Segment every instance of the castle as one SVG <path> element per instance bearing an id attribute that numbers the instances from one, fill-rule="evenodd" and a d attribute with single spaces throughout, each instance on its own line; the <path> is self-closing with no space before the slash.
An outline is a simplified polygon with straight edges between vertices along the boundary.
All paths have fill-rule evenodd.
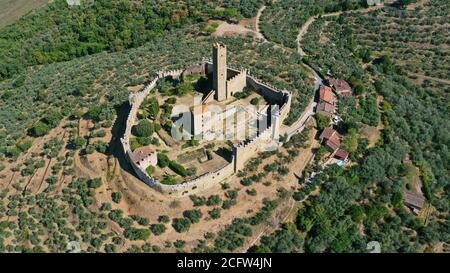
<path id="1" fill-rule="evenodd" d="M 152 187 L 162 192 L 177 196 L 189 195 L 203 190 L 221 182 L 238 171 L 244 169 L 246 161 L 255 156 L 259 152 L 274 148 L 279 145 L 280 126 L 289 113 L 292 99 L 291 93 L 285 90 L 278 90 L 272 86 L 256 79 L 245 69 L 235 69 L 227 66 L 227 47 L 222 43 L 214 43 L 212 53 L 212 62 L 207 61 L 178 70 L 158 73 L 156 78 L 140 92 L 131 94 L 129 98 L 131 109 L 128 117 L 124 136 L 121 140 L 125 155 L 139 178 Z M 236 115 L 241 111 L 246 111 L 246 105 L 238 103 L 214 113 L 209 109 L 218 104 L 225 104 L 232 99 L 234 94 L 242 92 L 246 86 L 251 87 L 268 102 L 267 106 L 250 113 L 251 121 L 257 124 L 256 129 L 250 135 L 240 142 L 234 145 L 230 162 L 219 169 L 202 175 L 192 180 L 174 185 L 163 184 L 149 175 L 143 167 L 156 166 L 156 152 L 148 150 L 140 151 L 132 151 L 130 145 L 131 128 L 135 123 L 138 110 L 144 99 L 156 85 L 157 81 L 168 76 L 177 77 L 192 74 L 212 75 L 213 89 L 203 94 L 203 98 L 190 108 L 191 132 L 192 136 L 202 139 L 213 133 L 210 126 L 222 122 L 229 116 Z M 234 130 L 240 131 L 240 120 Z"/>

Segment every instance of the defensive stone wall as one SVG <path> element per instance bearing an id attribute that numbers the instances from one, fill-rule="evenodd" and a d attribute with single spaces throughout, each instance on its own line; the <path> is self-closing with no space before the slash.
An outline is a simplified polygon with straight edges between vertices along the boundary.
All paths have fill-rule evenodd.
<path id="1" fill-rule="evenodd" d="M 153 188 L 162 192 L 175 196 L 182 196 L 186 194 L 191 194 L 208 188 L 222 181 L 234 173 L 234 156 L 231 162 L 216 171 L 207 173 L 192 180 L 176 185 L 166 185 L 148 175 L 144 168 L 134 163 L 129 157 L 131 149 L 129 140 L 131 136 L 131 127 L 135 124 L 138 111 L 145 98 L 149 95 L 150 91 L 156 87 L 157 81 L 168 76 L 176 77 L 180 77 L 184 70 L 174 70 L 165 72 L 164 71 L 158 72 L 156 77 L 141 91 L 130 95 L 129 97 L 129 101 L 131 108 L 127 118 L 126 126 L 124 135 L 121 139 L 122 145 L 126 158 L 139 178 Z"/>
<path id="2" fill-rule="evenodd" d="M 262 132 L 252 137 L 248 140 L 241 143 L 233 147 L 234 162 L 234 166 L 235 172 L 242 170 L 245 166 L 245 162 L 256 155 L 259 152 L 263 151 L 271 141 L 271 137 L 273 129 L 272 127 L 268 127 Z"/>
<path id="3" fill-rule="evenodd" d="M 162 192 L 175 196 L 180 196 L 192 194 L 208 188 L 221 182 L 234 173 L 243 169 L 246 161 L 253 157 L 259 152 L 263 151 L 273 139 L 273 132 L 279 130 L 274 130 L 273 124 L 268 124 L 267 128 L 261 132 L 256 134 L 248 140 L 241 143 L 233 147 L 233 154 L 231 162 L 216 171 L 207 173 L 189 181 L 175 185 L 165 185 L 147 174 L 146 170 L 133 162 L 128 158 L 131 151 L 129 140 L 131 136 L 131 128 L 135 123 L 139 107 L 150 92 L 156 85 L 158 80 L 168 76 L 179 77 L 183 74 L 188 75 L 198 73 L 208 73 L 212 70 L 212 66 L 211 62 L 206 61 L 199 65 L 193 65 L 184 70 L 160 71 L 154 79 L 141 91 L 130 95 L 129 100 L 131 107 L 129 114 L 127 118 L 125 133 L 121 141 L 125 155 L 138 177 L 151 187 Z M 245 70 L 241 70 L 230 68 L 226 68 L 235 76 L 228 80 L 231 90 L 239 90 L 249 84 L 271 104 L 278 104 L 280 107 L 280 120 L 283 121 L 290 110 L 291 98 L 291 94 L 287 91 L 280 91 L 268 84 L 259 81 L 253 77 Z M 275 126 L 280 126 L 280 122 L 276 122 Z"/>
<path id="4" fill-rule="evenodd" d="M 233 96 L 233 94 L 240 92 L 242 92 L 246 85 L 246 80 L 247 72 L 245 69 L 233 77 L 226 81 L 226 89 L 228 94 L 227 97 L 229 97 Z"/>

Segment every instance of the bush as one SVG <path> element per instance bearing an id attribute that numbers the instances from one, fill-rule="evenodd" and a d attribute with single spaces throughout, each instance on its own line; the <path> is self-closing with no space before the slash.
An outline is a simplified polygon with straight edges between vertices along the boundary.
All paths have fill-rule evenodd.
<path id="1" fill-rule="evenodd" d="M 149 166 L 148 166 L 146 170 L 147 174 L 151 176 L 155 170 L 155 167 L 151 165 Z"/>
<path id="2" fill-rule="evenodd" d="M 107 211 L 111 210 L 112 207 L 111 204 L 106 202 L 105 204 L 104 202 L 100 208 L 101 211 Z"/>
<path id="3" fill-rule="evenodd" d="M 176 178 L 170 175 L 168 175 L 164 177 L 162 181 L 161 179 L 161 183 L 167 185 L 176 185 L 178 183 Z"/>
<path id="4" fill-rule="evenodd" d="M 177 240 L 174 242 L 174 246 L 178 249 L 181 249 L 185 247 L 186 243 L 184 240 Z"/>
<path id="5" fill-rule="evenodd" d="M 29 135 L 36 137 L 39 137 L 47 134 L 50 129 L 49 126 L 41 121 L 37 121 L 34 126 L 29 130 Z"/>
<path id="6" fill-rule="evenodd" d="M 251 104 L 256 106 L 257 105 L 259 104 L 259 98 L 252 98 L 250 101 Z"/>
<path id="7" fill-rule="evenodd" d="M 200 220 L 202 216 L 202 212 L 198 209 L 195 209 L 191 210 L 187 210 L 183 212 L 183 216 L 188 219 L 189 219 L 191 223 L 198 223 Z"/>
<path id="8" fill-rule="evenodd" d="M 123 214 L 123 211 L 119 209 L 115 209 L 117 210 L 112 210 L 108 215 L 109 219 L 110 219 L 115 222 L 119 222 L 122 218 Z"/>
<path id="9" fill-rule="evenodd" d="M 124 233 L 125 238 L 129 239 L 130 240 L 141 240 L 146 241 L 150 236 L 150 230 L 148 229 L 140 229 L 131 227 L 125 230 Z"/>
<path id="10" fill-rule="evenodd" d="M 94 189 L 98 188 L 102 186 L 102 182 L 101 178 L 94 178 L 96 179 L 91 179 L 88 183 L 88 187 L 90 188 L 94 188 Z"/>
<path id="11" fill-rule="evenodd" d="M 202 197 L 195 195 L 191 195 L 190 198 L 193 203 L 193 205 L 197 207 L 197 206 L 201 206 L 205 205 L 207 201 L 205 197 L 202 196 Z"/>
<path id="12" fill-rule="evenodd" d="M 212 210 L 208 212 L 212 219 L 217 219 L 221 217 L 221 209 L 219 208 L 216 208 L 212 209 Z"/>
<path id="13" fill-rule="evenodd" d="M 165 215 L 162 215 L 158 217 L 158 221 L 162 223 L 168 223 L 170 220 L 169 216 Z"/>
<path id="14" fill-rule="evenodd" d="M 166 229 L 165 225 L 161 224 L 153 224 L 152 226 L 151 224 L 151 229 L 152 233 L 156 235 L 160 235 L 164 233 L 166 230 Z"/>
<path id="15" fill-rule="evenodd" d="M 119 192 L 113 192 L 111 195 L 113 202 L 117 203 L 121 203 L 120 202 L 122 198 L 122 194 Z"/>
<path id="16" fill-rule="evenodd" d="M 73 148 L 77 150 L 81 148 L 85 145 L 86 145 L 87 140 L 82 137 L 76 137 L 76 138 L 72 140 L 72 144 Z"/>
<path id="17" fill-rule="evenodd" d="M 251 196 L 256 196 L 257 194 L 257 193 L 256 189 L 248 189 L 247 188 L 246 193 Z"/>
<path id="18" fill-rule="evenodd" d="M 317 113 L 315 117 L 316 117 L 317 125 L 319 131 L 321 131 L 328 127 L 331 121 L 330 117 L 326 115 L 319 113 Z"/>
<path id="19" fill-rule="evenodd" d="M 221 205 L 222 201 L 222 200 L 219 195 L 213 195 L 209 197 L 206 204 L 209 206 L 217 206 Z"/>
<path id="20" fill-rule="evenodd" d="M 180 233 L 185 232 L 186 232 L 190 229 L 191 223 L 189 219 L 183 218 L 176 218 L 172 220 L 172 225 L 175 230 Z"/>
<path id="21" fill-rule="evenodd" d="M 167 155 L 163 153 L 158 153 L 157 155 L 157 159 L 158 163 L 157 163 L 160 168 L 164 168 L 168 166 L 170 162 L 170 161 Z"/>
<path id="22" fill-rule="evenodd" d="M 154 132 L 154 124 L 147 120 L 142 120 L 136 125 L 132 127 L 132 134 L 138 137 L 150 137 Z"/>
<path id="23" fill-rule="evenodd" d="M 165 102 L 165 103 L 170 104 L 175 104 L 177 100 L 175 97 L 172 97 L 168 98 Z"/>
<path id="24" fill-rule="evenodd" d="M 183 177 L 185 177 L 187 176 L 187 172 L 185 168 L 180 164 L 179 164 L 174 161 L 170 161 L 169 164 L 169 168 L 173 171 L 179 175 Z"/>

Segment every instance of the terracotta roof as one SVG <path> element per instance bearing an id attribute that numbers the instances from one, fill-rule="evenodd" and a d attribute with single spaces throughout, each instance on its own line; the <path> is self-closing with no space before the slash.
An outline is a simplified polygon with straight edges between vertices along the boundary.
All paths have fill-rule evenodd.
<path id="1" fill-rule="evenodd" d="M 334 151 L 335 150 L 339 149 L 339 148 L 341 144 L 341 140 L 342 136 L 336 131 L 330 127 L 326 127 L 320 136 L 321 141 L 326 140 L 326 145 Z"/>
<path id="2" fill-rule="evenodd" d="M 417 208 L 422 208 L 425 202 L 425 198 L 421 195 L 414 192 L 405 190 L 404 193 L 405 201 L 406 205 L 411 206 Z"/>
<path id="3" fill-rule="evenodd" d="M 153 153 L 154 153 L 154 151 L 148 147 L 141 147 L 132 152 L 130 152 L 129 156 L 132 161 L 136 163 L 138 163 Z"/>
<path id="4" fill-rule="evenodd" d="M 328 127 L 324 129 L 320 136 L 321 141 L 322 140 L 325 139 L 329 139 L 336 131 L 330 127 Z"/>
<path id="5" fill-rule="evenodd" d="M 331 78 L 329 81 L 330 85 L 335 89 L 336 93 L 341 94 L 345 94 L 343 93 L 350 94 L 351 94 L 352 90 L 351 86 L 344 80 Z"/>
<path id="6" fill-rule="evenodd" d="M 341 142 L 340 138 L 337 133 L 335 134 L 334 134 L 327 140 L 326 145 L 334 151 L 335 150 L 339 149 Z"/>
<path id="7" fill-rule="evenodd" d="M 334 105 L 330 104 L 326 102 L 320 102 L 317 107 L 317 112 L 323 112 L 330 113 L 330 114 L 334 113 L 335 108 Z"/>
<path id="8" fill-rule="evenodd" d="M 332 104 L 334 104 L 334 98 L 333 93 L 331 88 L 327 86 L 322 86 L 324 85 L 320 86 L 319 95 L 320 101 L 323 101 Z"/>
<path id="9" fill-rule="evenodd" d="M 341 149 L 338 149 L 335 154 L 335 157 L 345 160 L 348 158 L 348 154 L 345 150 Z"/>

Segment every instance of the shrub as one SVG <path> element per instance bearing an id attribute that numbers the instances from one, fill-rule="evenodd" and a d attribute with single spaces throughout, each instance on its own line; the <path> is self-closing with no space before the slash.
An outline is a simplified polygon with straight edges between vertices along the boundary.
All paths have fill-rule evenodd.
<path id="1" fill-rule="evenodd" d="M 230 190 L 226 192 L 226 196 L 230 199 L 236 199 L 238 195 L 238 191 L 236 190 Z"/>
<path id="2" fill-rule="evenodd" d="M 217 219 L 221 217 L 221 209 L 219 208 L 215 208 L 213 209 L 208 212 L 212 219 Z"/>
<path id="3" fill-rule="evenodd" d="M 146 170 L 147 174 L 151 176 L 155 170 L 155 167 L 151 165 L 149 166 L 148 166 Z"/>
<path id="4" fill-rule="evenodd" d="M 112 221 L 116 222 L 120 221 L 121 218 L 122 220 L 123 212 L 123 211 L 119 209 L 115 209 L 117 210 L 112 210 L 108 215 L 109 219 L 113 220 Z"/>
<path id="5" fill-rule="evenodd" d="M 86 144 L 87 140 L 82 137 L 77 137 L 72 140 L 72 144 L 73 148 L 77 150 L 78 149 L 82 148 Z"/>
<path id="6" fill-rule="evenodd" d="M 172 220 L 172 225 L 175 230 L 180 233 L 185 232 L 186 232 L 190 229 L 191 223 L 189 219 L 183 218 L 176 218 Z"/>
<path id="7" fill-rule="evenodd" d="M 132 127 L 132 134 L 138 137 L 147 137 L 151 136 L 154 132 L 154 124 L 147 120 L 142 120 L 136 125 Z"/>
<path id="8" fill-rule="evenodd" d="M 120 202 L 122 198 L 122 194 L 119 192 L 113 192 L 111 195 L 113 202 L 117 203 L 121 203 Z"/>
<path id="9" fill-rule="evenodd" d="M 259 98 L 252 98 L 250 101 L 251 104 L 254 105 L 258 105 L 259 103 Z"/>
<path id="10" fill-rule="evenodd" d="M 170 104 L 175 104 L 177 100 L 175 97 L 172 97 L 168 98 L 165 102 L 165 103 Z"/>
<path id="11" fill-rule="evenodd" d="M 112 207 L 110 203 L 106 202 L 105 204 L 104 202 L 100 208 L 101 211 L 107 211 L 111 210 Z"/>
<path id="12" fill-rule="evenodd" d="M 151 224 L 151 229 L 152 233 L 156 235 L 160 235 L 164 233 L 166 230 L 166 229 L 165 225 L 161 224 L 153 224 L 152 226 Z"/>
<path id="13" fill-rule="evenodd" d="M 101 187 L 102 183 L 102 182 L 101 178 L 94 178 L 96 179 L 92 179 L 88 182 L 88 186 L 89 188 L 93 188 L 95 189 Z"/>
<path id="14" fill-rule="evenodd" d="M 173 185 L 177 184 L 177 182 L 176 178 L 170 175 L 168 175 L 164 177 L 162 181 L 161 179 L 161 183 L 167 185 Z"/>
<path id="15" fill-rule="evenodd" d="M 222 201 L 222 200 L 219 195 L 213 195 L 209 197 L 207 201 L 207 205 L 210 206 L 217 206 L 221 205 Z"/>
<path id="16" fill-rule="evenodd" d="M 146 241 L 150 236 L 150 230 L 148 229 L 141 229 L 130 227 L 132 228 L 129 228 L 124 231 L 124 235 L 127 239 L 132 240 L 141 240 Z"/>
<path id="17" fill-rule="evenodd" d="M 183 240 L 177 240 L 174 242 L 174 246 L 178 249 L 184 248 L 186 244 L 187 243 Z"/>
<path id="18" fill-rule="evenodd" d="M 194 209 L 192 210 L 187 210 L 183 212 L 183 216 L 188 219 L 193 223 L 198 223 L 200 220 L 202 216 L 202 212 L 198 209 Z"/>
<path id="19" fill-rule="evenodd" d="M 205 205 L 207 201 L 205 197 L 202 196 L 202 197 L 195 195 L 191 195 L 190 198 L 193 203 L 194 206 L 201 206 Z"/>
<path id="20" fill-rule="evenodd" d="M 158 221 L 162 223 L 168 223 L 170 220 L 169 216 L 165 215 L 162 215 L 158 217 Z"/>
<path id="21" fill-rule="evenodd" d="M 174 161 L 170 161 L 169 164 L 169 168 L 173 171 L 179 175 L 183 177 L 187 176 L 187 172 L 185 168 L 180 164 L 179 164 Z"/>
<path id="22" fill-rule="evenodd" d="M 251 196 L 256 196 L 257 195 L 257 191 L 254 189 L 248 189 L 247 188 L 246 193 Z"/>
<path id="23" fill-rule="evenodd" d="M 159 167 L 164 168 L 168 166 L 170 162 L 170 161 L 167 155 L 163 153 L 158 153 L 157 155 L 157 159 L 158 163 L 157 163 Z"/>
<path id="24" fill-rule="evenodd" d="M 47 134 L 50 129 L 49 126 L 41 121 L 37 121 L 34 126 L 29 130 L 29 134 L 32 136 L 37 137 L 43 136 L 43 135 Z"/>

